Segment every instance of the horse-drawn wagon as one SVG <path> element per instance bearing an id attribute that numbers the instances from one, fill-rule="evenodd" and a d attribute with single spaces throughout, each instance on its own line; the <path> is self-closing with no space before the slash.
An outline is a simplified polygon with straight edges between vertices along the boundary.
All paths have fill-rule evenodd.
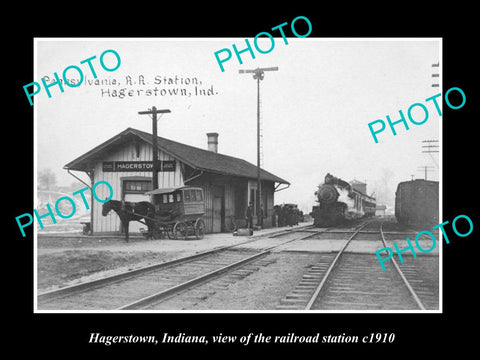
<path id="1" fill-rule="evenodd" d="M 126 239 L 128 242 L 128 221 L 138 221 L 148 226 L 148 232 L 142 232 L 148 238 L 165 238 L 165 236 L 171 239 L 186 239 L 190 236 L 194 236 L 198 239 L 202 239 L 205 232 L 205 223 L 202 218 L 205 211 L 204 194 L 203 189 L 199 187 L 184 186 L 180 187 L 156 189 L 145 193 L 151 196 L 151 202 L 142 202 L 134 203 L 111 200 L 104 204 L 102 213 L 104 216 L 111 210 L 116 211 L 120 218 L 125 232 Z"/>
<path id="2" fill-rule="evenodd" d="M 204 215 L 205 210 L 203 189 L 198 187 L 185 187 L 156 189 L 145 193 L 152 196 L 152 202 L 155 207 L 155 215 L 154 238 L 157 232 L 160 236 L 165 233 L 169 238 L 179 239 L 180 238 L 186 239 L 190 236 L 194 236 L 198 239 L 203 238 L 205 230 L 205 223 L 201 217 Z"/>

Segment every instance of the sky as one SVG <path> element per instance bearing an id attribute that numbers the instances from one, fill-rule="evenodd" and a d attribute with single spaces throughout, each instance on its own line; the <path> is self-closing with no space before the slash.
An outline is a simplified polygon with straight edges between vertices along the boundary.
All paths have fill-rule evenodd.
<path id="1" fill-rule="evenodd" d="M 367 182 L 367 193 L 375 192 L 378 202 L 392 204 L 397 183 L 413 178 L 425 178 L 421 166 L 429 165 L 428 180 L 439 180 L 442 171 L 435 166 L 441 163 L 441 153 L 430 154 L 422 153 L 422 140 L 441 139 L 441 117 L 426 99 L 443 91 L 441 87 L 433 89 L 432 83 L 441 83 L 442 64 L 436 68 L 431 66 L 441 60 L 441 40 L 436 38 L 389 39 L 385 38 L 350 39 L 342 38 L 288 38 L 288 45 L 280 38 L 275 38 L 274 49 L 265 55 L 258 52 L 250 39 L 255 59 L 247 51 L 241 54 L 242 64 L 237 60 L 232 48 L 233 43 L 241 50 L 246 47 L 245 38 L 195 38 L 189 39 L 161 38 L 155 39 L 37 38 L 35 46 L 35 81 L 40 83 L 43 76 L 53 79 L 55 71 L 61 78 L 64 69 L 71 65 L 79 66 L 85 76 L 79 87 L 64 86 L 64 93 L 56 85 L 50 87 L 51 99 L 43 88 L 34 98 L 37 172 L 48 167 L 54 171 L 59 185 L 68 185 L 75 181 L 62 166 L 129 127 L 151 132 L 151 119 L 137 113 L 153 107 L 172 110 L 158 120 L 158 135 L 207 150 L 207 132 L 219 132 L 218 152 L 256 163 L 257 85 L 251 74 L 240 74 L 238 70 L 278 66 L 278 71 L 266 72 L 260 84 L 263 151 L 263 168 L 290 182 L 291 187 L 275 194 L 275 203 L 296 202 L 303 211 L 310 211 L 315 202 L 314 192 L 328 172 L 347 181 L 355 179 Z M 401 124 L 395 126 L 398 135 L 393 135 L 388 125 L 384 132 L 378 134 L 379 143 L 375 143 L 367 124 L 380 118 L 386 123 L 387 114 L 394 121 L 400 119 L 399 109 L 403 111 L 409 126 L 409 131 Z M 429 119 L 422 125 L 415 125 L 408 121 L 407 111 L 414 102 L 427 106 Z M 108 72 L 100 65 L 100 56 L 107 50 L 115 50 L 121 59 L 118 69 Z M 227 47 L 233 54 L 232 58 L 223 64 L 225 71 L 221 71 L 213 53 Z M 114 68 L 117 63 L 112 53 L 107 51 L 103 58 L 106 68 Z M 94 57 L 92 64 L 99 80 L 108 84 L 96 85 L 88 63 L 80 61 Z M 413 119 L 423 120 L 424 114 L 417 105 L 412 112 Z M 271 46 L 269 38 L 261 38 L 257 45 L 263 50 Z M 81 79 L 73 67 L 66 72 L 68 79 Z M 126 95 L 123 99 L 118 96 L 122 89 Z M 440 78 L 432 78 L 432 73 L 440 73 Z"/>

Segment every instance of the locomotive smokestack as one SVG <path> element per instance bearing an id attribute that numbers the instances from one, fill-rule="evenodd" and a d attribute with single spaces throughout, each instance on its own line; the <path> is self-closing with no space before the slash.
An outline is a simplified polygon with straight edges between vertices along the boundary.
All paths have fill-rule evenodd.
<path id="1" fill-rule="evenodd" d="M 208 150 L 213 152 L 216 153 L 218 152 L 218 138 L 219 134 L 215 132 L 211 132 L 206 134 L 208 139 Z"/>

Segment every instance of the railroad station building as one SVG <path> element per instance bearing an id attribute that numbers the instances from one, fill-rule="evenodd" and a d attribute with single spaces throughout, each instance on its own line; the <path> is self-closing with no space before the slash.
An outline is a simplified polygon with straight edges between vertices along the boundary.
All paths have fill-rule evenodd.
<path id="1" fill-rule="evenodd" d="M 257 176 L 257 166 L 242 159 L 218 153 L 218 133 L 207 133 L 208 150 L 198 148 L 157 136 L 158 154 L 158 188 L 168 188 L 184 186 L 198 186 L 204 188 L 205 204 L 204 218 L 207 233 L 225 232 L 233 218 L 243 222 L 245 211 L 250 201 L 254 202 L 255 212 L 258 205 Z M 150 196 L 144 193 L 152 189 L 152 167 L 153 135 L 133 128 L 129 128 L 116 135 L 67 164 L 64 167 L 70 174 L 79 179 L 72 171 L 86 172 L 91 182 L 90 187 L 98 181 L 107 181 L 113 188 L 113 200 L 137 201 L 150 201 Z M 274 193 L 289 186 L 289 182 L 273 174 L 261 169 L 260 177 L 262 185 L 262 193 L 264 209 L 264 227 L 272 227 L 274 205 Z M 102 203 L 91 201 L 91 226 L 94 233 L 121 232 L 120 218 L 112 211 L 108 216 L 102 216 Z M 109 189 L 97 187 L 96 194 L 101 199 L 107 198 Z M 145 225 L 138 222 L 130 222 L 130 232 L 136 232 Z"/>

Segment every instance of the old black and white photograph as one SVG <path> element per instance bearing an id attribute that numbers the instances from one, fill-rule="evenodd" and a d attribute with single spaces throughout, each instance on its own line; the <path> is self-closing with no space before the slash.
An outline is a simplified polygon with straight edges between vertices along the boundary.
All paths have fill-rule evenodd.
<path id="1" fill-rule="evenodd" d="M 442 39 L 437 37 L 401 38 L 309 38 L 309 18 L 299 16 L 284 37 L 271 30 L 253 38 L 35 38 L 35 77 L 25 90 L 25 107 L 34 102 L 35 158 L 34 213 L 17 216 L 18 236 L 34 233 L 34 304 L 36 313 L 66 312 L 161 313 L 442 313 L 442 253 L 449 244 L 444 238 L 448 231 L 450 244 L 469 235 L 473 226 L 468 214 L 449 219 L 442 218 L 442 125 L 444 108 L 461 109 L 466 98 L 461 86 L 442 89 Z"/>

